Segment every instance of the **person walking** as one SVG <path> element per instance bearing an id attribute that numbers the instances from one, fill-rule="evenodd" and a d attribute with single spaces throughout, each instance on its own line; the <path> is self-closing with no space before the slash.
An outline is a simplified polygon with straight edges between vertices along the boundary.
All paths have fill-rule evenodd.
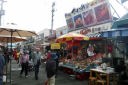
<path id="1" fill-rule="evenodd" d="M 20 77 L 22 77 L 22 73 L 25 72 L 25 77 L 28 77 L 28 68 L 29 56 L 27 52 L 28 51 L 24 51 L 21 55 L 21 61 L 20 59 L 21 66 L 22 68 L 20 73 Z"/>
<path id="2" fill-rule="evenodd" d="M 47 56 L 46 66 L 46 70 L 48 81 L 48 85 L 55 85 L 55 81 L 56 67 L 56 61 L 51 57 L 53 56 L 49 56 L 48 58 Z"/>
<path id="3" fill-rule="evenodd" d="M 2 51 L 1 47 L 0 50 L 0 85 L 3 85 L 3 73 L 5 61 Z"/>
<path id="4" fill-rule="evenodd" d="M 39 49 L 36 49 L 36 53 L 35 51 L 33 58 L 34 67 L 35 71 L 34 69 L 35 73 L 35 79 L 38 80 L 39 67 L 41 63 L 41 52 L 40 54 Z"/>

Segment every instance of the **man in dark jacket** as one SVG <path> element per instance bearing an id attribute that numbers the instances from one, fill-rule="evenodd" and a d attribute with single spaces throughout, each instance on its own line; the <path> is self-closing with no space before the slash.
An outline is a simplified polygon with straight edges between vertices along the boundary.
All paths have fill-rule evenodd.
<path id="1" fill-rule="evenodd" d="M 55 85 L 55 80 L 56 68 L 56 64 L 55 60 L 51 57 L 49 57 L 46 63 L 46 69 L 48 81 L 48 85 Z"/>
<path id="2" fill-rule="evenodd" d="M 5 61 L 4 57 L 2 53 L 2 50 L 0 48 L 0 85 L 3 85 L 3 72 Z"/>

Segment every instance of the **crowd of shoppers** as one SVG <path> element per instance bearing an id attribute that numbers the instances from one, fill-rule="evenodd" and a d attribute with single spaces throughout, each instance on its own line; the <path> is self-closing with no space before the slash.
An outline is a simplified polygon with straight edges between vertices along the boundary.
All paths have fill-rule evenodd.
<path id="1" fill-rule="evenodd" d="M 42 55 L 39 49 L 30 49 L 32 50 L 24 49 L 22 48 L 21 50 L 17 51 L 17 49 L 13 49 L 13 50 L 9 52 L 9 51 L 4 52 L 0 47 L 0 85 L 3 85 L 3 80 L 4 68 L 5 64 L 6 64 L 10 61 L 10 55 L 12 55 L 12 58 L 11 59 L 14 59 L 17 63 L 17 65 L 18 63 L 20 67 L 21 65 L 20 76 L 20 77 L 25 78 L 27 78 L 29 73 L 29 66 L 30 60 L 33 64 L 34 72 L 35 76 L 34 76 L 36 81 L 37 80 L 38 80 L 39 69 L 42 62 L 41 62 L 42 56 Z M 44 59 L 45 57 L 45 61 L 42 61 L 47 63 L 45 65 L 47 80 L 47 85 L 55 85 L 55 78 L 57 77 L 57 73 L 59 62 L 59 54 L 60 56 L 59 52 L 53 51 L 49 51 L 45 53 L 47 54 L 45 55 L 44 53 L 43 58 Z"/>

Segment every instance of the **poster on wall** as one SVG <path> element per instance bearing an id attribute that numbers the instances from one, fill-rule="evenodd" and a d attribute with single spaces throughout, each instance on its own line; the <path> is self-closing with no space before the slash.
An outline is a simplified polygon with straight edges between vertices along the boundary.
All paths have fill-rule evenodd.
<path id="1" fill-rule="evenodd" d="M 95 24 L 96 23 L 95 20 L 94 14 L 93 10 L 89 10 L 87 11 L 82 13 L 84 21 L 84 25 L 85 27 L 91 25 Z"/>
<path id="2" fill-rule="evenodd" d="M 66 20 L 67 24 L 69 29 L 68 28 L 69 31 L 74 30 L 74 25 L 73 20 L 74 19 L 70 18 Z"/>
<path id="3" fill-rule="evenodd" d="M 94 8 L 97 21 L 97 23 L 105 22 L 110 20 L 111 18 L 110 13 L 108 12 L 110 12 L 108 7 L 107 4 L 108 3 L 103 3 L 105 4 L 102 4 Z"/>
<path id="4" fill-rule="evenodd" d="M 83 27 L 82 15 L 81 14 L 77 14 L 79 15 L 74 16 L 75 27 L 76 29 L 79 28 Z"/>

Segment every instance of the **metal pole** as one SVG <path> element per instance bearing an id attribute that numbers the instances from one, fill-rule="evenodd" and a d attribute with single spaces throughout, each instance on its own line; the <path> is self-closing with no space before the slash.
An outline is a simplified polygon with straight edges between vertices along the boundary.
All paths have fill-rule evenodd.
<path id="1" fill-rule="evenodd" d="M 12 63 L 12 56 L 13 52 L 12 47 L 12 38 L 13 30 L 11 30 L 11 49 L 10 62 L 10 85 L 12 84 L 11 77 L 12 74 L 11 73 L 12 64 L 11 66 Z"/>
<path id="2" fill-rule="evenodd" d="M 52 5 L 52 12 L 51 10 L 52 14 L 51 25 L 51 35 L 52 37 L 53 26 L 54 18 L 53 20 L 55 9 L 54 10 L 55 5 L 55 2 L 53 2 Z"/>
<path id="3" fill-rule="evenodd" d="M 119 19 L 120 18 L 119 14 L 117 12 L 109 1 L 110 0 L 106 0 L 112 8 L 117 15 Z"/>
<path id="4" fill-rule="evenodd" d="M 1 25 L 1 19 L 2 21 L 1 17 L 2 19 L 2 15 L 4 15 L 3 4 L 3 3 L 7 1 L 1 0 L 0 1 L 0 8 L 1 6 L 0 13 L 0 27 Z"/>

